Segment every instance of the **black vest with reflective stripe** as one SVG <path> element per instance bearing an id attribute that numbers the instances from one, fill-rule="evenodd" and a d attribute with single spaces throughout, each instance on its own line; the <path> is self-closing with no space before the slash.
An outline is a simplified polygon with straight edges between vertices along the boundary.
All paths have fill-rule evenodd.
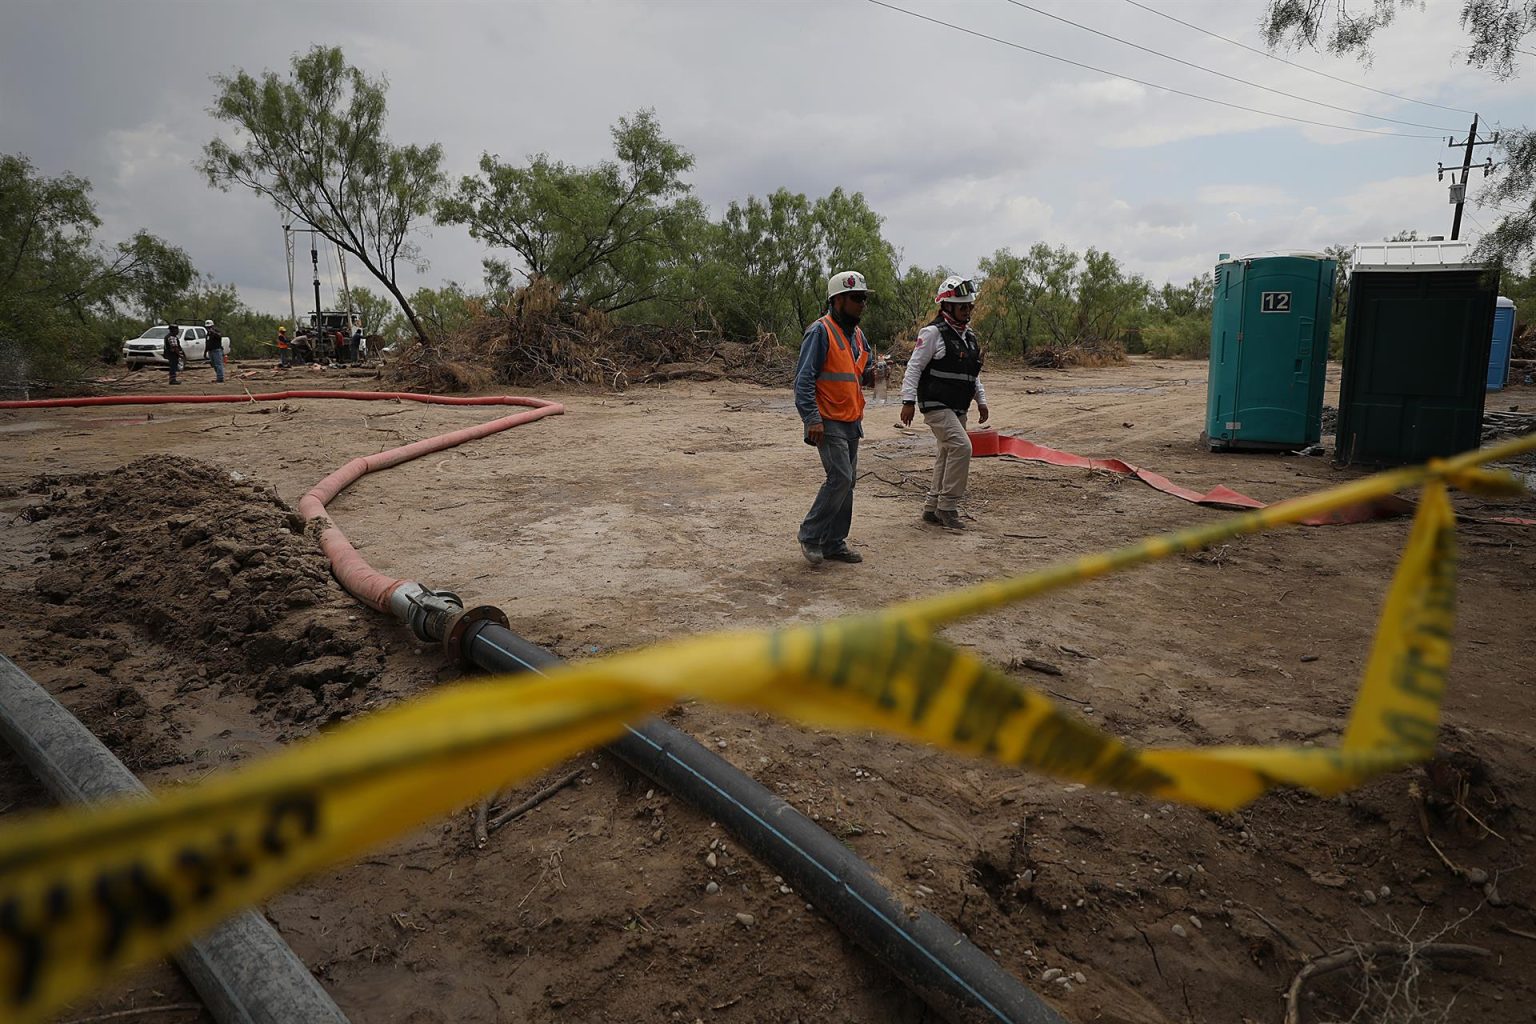
<path id="1" fill-rule="evenodd" d="M 961 336 L 940 316 L 930 325 L 938 328 L 945 347 L 943 358 L 934 358 L 925 368 L 918 382 L 918 405 L 920 410 L 928 411 L 948 407 L 960 415 L 967 411 L 975 395 L 977 379 L 981 371 L 983 360 L 974 334 L 968 330 Z"/>

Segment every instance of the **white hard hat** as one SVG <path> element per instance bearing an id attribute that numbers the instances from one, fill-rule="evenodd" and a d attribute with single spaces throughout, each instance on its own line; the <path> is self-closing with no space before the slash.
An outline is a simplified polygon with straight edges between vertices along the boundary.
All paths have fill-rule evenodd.
<path id="1" fill-rule="evenodd" d="M 860 273 L 855 271 L 843 271 L 832 275 L 828 282 L 828 299 L 843 293 L 853 291 L 860 291 L 869 292 L 864 276 Z"/>
<path id="2" fill-rule="evenodd" d="M 954 274 L 945 279 L 939 288 L 935 296 L 935 301 L 939 303 L 961 303 L 970 304 L 976 301 L 977 289 L 974 283 L 969 279 Z"/>
<path id="3" fill-rule="evenodd" d="M 214 326 L 214 321 L 210 319 L 204 321 L 204 326 L 210 328 Z"/>

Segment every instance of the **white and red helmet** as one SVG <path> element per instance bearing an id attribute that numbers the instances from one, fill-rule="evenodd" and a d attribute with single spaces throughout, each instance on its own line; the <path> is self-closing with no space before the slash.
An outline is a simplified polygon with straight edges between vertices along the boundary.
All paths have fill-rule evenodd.
<path id="1" fill-rule="evenodd" d="M 978 289 L 975 284 L 969 279 L 954 274 L 945 279 L 939 288 L 935 296 L 935 303 L 961 303 L 970 304 L 975 303 Z"/>
<path id="2" fill-rule="evenodd" d="M 828 300 L 839 294 L 852 291 L 869 292 L 864 275 L 855 271 L 844 271 L 831 275 L 828 282 Z"/>

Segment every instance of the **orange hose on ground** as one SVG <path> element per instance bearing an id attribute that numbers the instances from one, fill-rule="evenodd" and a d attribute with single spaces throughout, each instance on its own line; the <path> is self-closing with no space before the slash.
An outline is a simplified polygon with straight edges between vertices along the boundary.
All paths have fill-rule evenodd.
<path id="1" fill-rule="evenodd" d="M 1251 510 L 1267 507 L 1265 503 L 1221 485 L 1203 493 L 1178 485 L 1164 476 L 1116 458 L 1105 459 L 1091 458 L 1047 447 L 1023 438 L 983 429 L 969 432 L 974 457 L 1008 456 L 1024 461 L 1033 461 L 1061 467 L 1084 468 L 1133 476 L 1157 490 L 1192 503 L 1226 509 Z M 1412 501 L 1392 495 L 1300 520 L 1301 525 L 1317 526 L 1357 524 L 1409 514 L 1416 508 Z M 1469 521 L 1528 526 L 1536 525 L 1536 520 L 1514 517 L 1484 517 L 1460 516 Z"/>
<path id="2" fill-rule="evenodd" d="M 525 411 L 350 461 L 317 483 L 299 502 L 298 509 L 305 521 L 322 521 L 319 543 L 340 583 L 350 593 L 376 610 L 389 611 L 389 597 L 403 582 L 371 568 L 327 514 L 324 506 L 344 489 L 369 472 L 390 468 L 423 455 L 442 450 L 548 416 L 563 414 L 564 405 L 534 398 L 514 396 L 456 397 L 400 392 L 372 392 L 317 390 L 235 395 L 153 395 L 0 401 L 0 409 L 135 405 L 242 403 L 310 398 L 367 401 L 405 400 L 429 404 L 460 406 L 510 405 L 530 408 Z"/>

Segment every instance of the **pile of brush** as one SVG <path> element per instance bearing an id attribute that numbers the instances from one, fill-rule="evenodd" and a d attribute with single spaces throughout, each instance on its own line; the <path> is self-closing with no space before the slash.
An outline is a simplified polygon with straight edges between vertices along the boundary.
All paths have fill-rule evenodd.
<path id="1" fill-rule="evenodd" d="M 621 390 L 632 384 L 688 379 L 753 379 L 782 359 L 777 341 L 772 334 L 762 334 L 752 343 L 724 341 L 714 332 L 679 326 L 616 323 L 608 314 L 562 301 L 556 287 L 538 279 L 515 292 L 504 307 L 488 309 L 466 327 L 444 336 L 433 347 L 416 346 L 391 364 L 385 374 L 399 385 L 437 391 L 471 390 L 501 385 L 579 385 Z"/>

